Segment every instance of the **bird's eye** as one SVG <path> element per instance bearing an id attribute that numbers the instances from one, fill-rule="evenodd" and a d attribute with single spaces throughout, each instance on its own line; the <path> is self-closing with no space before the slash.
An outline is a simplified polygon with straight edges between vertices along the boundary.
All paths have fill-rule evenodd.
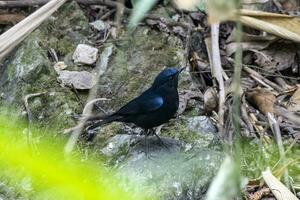
<path id="1" fill-rule="evenodd" d="M 173 80 L 174 78 L 174 76 L 170 76 L 169 79 L 169 80 Z"/>

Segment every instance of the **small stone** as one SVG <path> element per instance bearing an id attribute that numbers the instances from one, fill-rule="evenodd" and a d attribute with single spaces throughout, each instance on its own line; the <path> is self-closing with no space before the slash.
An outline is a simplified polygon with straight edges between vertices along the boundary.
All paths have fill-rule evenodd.
<path id="1" fill-rule="evenodd" d="M 58 73 L 63 70 L 67 68 L 68 66 L 63 62 L 57 62 L 54 66 L 55 71 Z"/>
<path id="2" fill-rule="evenodd" d="M 111 27 L 109 26 L 111 25 L 107 24 L 101 20 L 96 20 L 96 21 L 89 23 L 93 28 L 99 31 L 102 31 L 107 29 Z"/>
<path id="3" fill-rule="evenodd" d="M 86 64 L 90 65 L 95 63 L 97 59 L 98 49 L 90 46 L 88 45 L 83 44 L 79 44 L 76 49 L 73 55 L 73 59 L 75 63 Z"/>
<path id="4" fill-rule="evenodd" d="M 72 71 L 64 70 L 59 72 L 59 76 L 58 79 L 62 84 L 70 87 L 74 87 L 76 89 L 90 89 L 95 85 L 95 81 L 93 81 L 93 77 L 91 73 L 86 71 Z"/>
<path id="5" fill-rule="evenodd" d="M 176 14 L 172 16 L 172 19 L 177 22 L 179 21 L 180 17 L 180 15 L 178 14 Z"/>

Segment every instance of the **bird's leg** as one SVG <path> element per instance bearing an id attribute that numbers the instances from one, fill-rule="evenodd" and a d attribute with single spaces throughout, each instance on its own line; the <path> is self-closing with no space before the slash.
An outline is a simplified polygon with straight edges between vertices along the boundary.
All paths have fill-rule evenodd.
<path id="1" fill-rule="evenodd" d="M 167 146 L 159 136 L 157 133 L 158 132 L 160 132 L 162 126 L 160 126 L 155 130 L 152 129 L 151 131 L 153 135 L 154 134 L 156 136 L 158 140 L 162 145 L 163 146 L 168 150 L 170 149 L 167 147 Z"/>
<path id="2" fill-rule="evenodd" d="M 147 129 L 146 131 L 145 129 L 144 142 L 145 151 L 144 151 L 147 158 L 151 158 L 151 156 L 149 152 L 150 152 L 149 149 L 149 144 L 147 138 L 151 133 L 151 129 Z"/>

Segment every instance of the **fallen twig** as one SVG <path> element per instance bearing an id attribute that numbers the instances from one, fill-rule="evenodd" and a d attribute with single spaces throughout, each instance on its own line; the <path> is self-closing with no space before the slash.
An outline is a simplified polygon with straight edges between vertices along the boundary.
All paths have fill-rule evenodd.
<path id="1" fill-rule="evenodd" d="M 96 98 L 98 99 L 94 99 L 87 103 L 84 108 L 82 114 L 84 116 L 88 115 L 92 107 L 90 106 L 92 106 L 98 101 L 107 101 L 110 99 L 104 98 Z M 106 114 L 108 113 L 103 109 L 100 110 Z"/>
<path id="2" fill-rule="evenodd" d="M 276 120 L 273 115 L 274 114 L 268 113 L 268 118 L 270 126 L 274 135 L 275 136 L 279 151 L 280 157 L 280 159 L 283 165 L 287 162 L 286 161 L 285 153 L 282 141 L 281 134 L 278 122 Z M 290 187 L 289 177 L 287 169 L 285 169 L 284 174 L 284 182 L 287 188 L 291 188 Z"/>
<path id="3" fill-rule="evenodd" d="M 300 126 L 300 117 L 297 115 L 281 107 L 276 107 L 275 110 L 275 114 L 279 115 L 287 119 L 291 122 L 292 122 L 297 125 Z"/>
<path id="4" fill-rule="evenodd" d="M 243 70 L 250 74 L 252 76 L 258 79 L 254 79 L 256 80 L 260 80 L 264 82 L 268 85 L 269 85 L 274 89 L 280 93 L 281 92 L 283 92 L 283 89 L 279 86 L 273 82 L 264 77 L 255 71 L 250 68 L 246 66 L 243 66 Z"/>
<path id="5" fill-rule="evenodd" d="M 31 128 L 33 120 L 32 117 L 32 113 L 30 109 L 28 101 L 30 100 L 28 99 L 35 97 L 40 96 L 44 94 L 46 94 L 46 92 L 41 92 L 43 93 L 35 93 L 26 95 L 23 99 L 25 108 L 27 113 L 28 119 L 28 125 L 27 138 L 27 142 L 29 146 L 30 148 L 31 146 L 34 150 L 38 150 L 37 149 L 32 139 L 32 135 Z"/>
<path id="6" fill-rule="evenodd" d="M 241 109 L 241 116 L 243 120 L 247 126 L 249 130 L 250 134 L 254 134 L 255 130 L 254 132 L 254 128 L 253 124 L 252 124 L 248 114 L 246 108 L 245 104 L 242 104 Z"/>

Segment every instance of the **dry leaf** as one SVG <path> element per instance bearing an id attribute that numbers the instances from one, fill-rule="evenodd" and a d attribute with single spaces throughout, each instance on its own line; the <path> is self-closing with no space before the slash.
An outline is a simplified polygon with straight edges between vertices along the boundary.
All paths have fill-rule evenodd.
<path id="1" fill-rule="evenodd" d="M 0 24 L 13 24 L 18 22 L 24 19 L 25 17 L 24 15 L 20 14 L 3 14 L 1 15 L 0 16 Z"/>
<path id="2" fill-rule="evenodd" d="M 265 34 L 257 35 L 251 34 L 244 32 L 242 32 L 242 41 L 245 42 L 255 42 L 270 41 L 274 41 L 278 40 L 278 37 L 275 36 L 270 34 Z M 231 33 L 229 37 L 227 38 L 226 43 L 227 43 L 236 42 L 237 32 L 236 28 L 234 28 Z"/>
<path id="3" fill-rule="evenodd" d="M 267 90 L 262 88 L 257 88 L 252 91 L 248 92 L 246 96 L 248 101 L 252 103 L 254 105 L 265 115 L 267 115 L 267 113 L 274 113 L 274 104 L 276 100 L 276 98 L 274 94 Z"/>
<path id="4" fill-rule="evenodd" d="M 298 198 L 284 185 L 275 177 L 272 174 L 269 168 L 268 170 L 263 171 L 262 174 L 264 180 L 276 198 L 278 200 L 298 200 Z"/>
<path id="5" fill-rule="evenodd" d="M 198 6 L 202 3 L 200 2 L 207 1 L 205 0 L 174 0 L 175 5 L 180 9 L 192 11 L 197 11 Z"/>
<path id="6" fill-rule="evenodd" d="M 271 192 L 269 188 L 264 187 L 260 189 L 252 194 L 248 194 L 247 196 L 248 200 L 260 200 L 264 197 L 270 195 Z"/>
<path id="7" fill-rule="evenodd" d="M 268 47 L 271 42 L 272 41 L 261 41 L 259 42 L 243 42 L 241 43 L 241 47 L 243 51 L 250 50 L 261 50 L 267 47 Z M 226 45 L 226 53 L 229 57 L 230 56 L 237 51 L 238 44 L 234 42 L 230 43 L 231 44 Z"/>
<path id="8" fill-rule="evenodd" d="M 270 33 L 285 39 L 291 40 L 296 42 L 300 42 L 300 21 L 299 17 L 286 15 L 282 14 L 273 13 L 258 11 L 247 10 L 241 9 L 240 12 L 240 20 L 244 25 L 263 31 Z M 233 16 L 232 20 L 236 20 L 237 19 Z"/>
<path id="9" fill-rule="evenodd" d="M 242 2 L 241 0 L 242 6 L 242 8 L 245 9 L 255 10 L 259 10 L 263 8 L 265 4 L 269 4 L 267 3 L 273 0 L 243 0 Z"/>
<path id="10" fill-rule="evenodd" d="M 298 85 L 298 88 L 294 93 L 290 99 L 289 104 L 287 108 L 288 110 L 293 112 L 300 111 L 300 88 Z"/>
<path id="11" fill-rule="evenodd" d="M 255 54 L 256 58 L 255 62 L 258 66 L 263 67 L 267 70 L 271 72 L 277 71 L 281 71 L 289 68 L 295 63 L 296 53 L 297 50 L 294 44 L 287 44 L 277 43 L 272 45 L 271 45 L 266 49 L 260 51 L 256 51 Z"/>
<path id="12" fill-rule="evenodd" d="M 234 18 L 236 14 L 235 9 L 236 11 L 236 1 L 234 0 L 208 0 L 207 3 L 208 21 L 211 24 L 216 23 Z"/>
<path id="13" fill-rule="evenodd" d="M 216 91 L 213 87 L 211 87 L 207 89 L 204 94 L 204 109 L 206 113 L 209 113 L 213 111 L 213 110 L 217 108 L 218 104 L 218 95 Z"/>
<path id="14" fill-rule="evenodd" d="M 287 0 L 282 2 L 281 2 L 283 9 L 289 12 L 294 11 L 296 10 L 300 3 L 299 0 L 297 4 L 297 0 Z"/>

